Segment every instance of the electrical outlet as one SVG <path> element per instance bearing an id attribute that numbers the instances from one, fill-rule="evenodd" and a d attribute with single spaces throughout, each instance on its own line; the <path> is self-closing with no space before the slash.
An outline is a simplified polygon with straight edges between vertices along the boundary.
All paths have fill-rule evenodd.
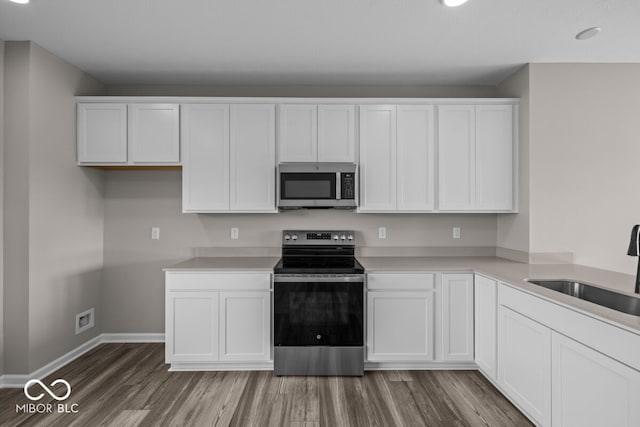
<path id="1" fill-rule="evenodd" d="M 381 239 L 386 239 L 387 234 L 387 230 L 386 227 L 382 226 L 380 227 L 378 227 L 378 238 Z"/>
<path id="2" fill-rule="evenodd" d="M 237 227 L 232 227 L 231 230 L 231 239 L 235 239 L 233 240 L 239 239 L 239 228 Z"/>
<path id="3" fill-rule="evenodd" d="M 158 227 L 152 227 L 151 230 L 151 239 L 155 240 L 159 240 L 160 238 L 160 228 Z"/>
<path id="4" fill-rule="evenodd" d="M 453 239 L 460 239 L 461 237 L 461 228 L 459 227 L 453 227 Z"/>

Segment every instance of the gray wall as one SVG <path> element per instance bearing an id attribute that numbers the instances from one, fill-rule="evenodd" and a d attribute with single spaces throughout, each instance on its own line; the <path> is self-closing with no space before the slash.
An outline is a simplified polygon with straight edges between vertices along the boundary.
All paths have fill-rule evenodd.
<path id="1" fill-rule="evenodd" d="M 0 375 L 4 375 L 4 275 L 3 234 L 4 226 L 3 221 L 4 199 L 4 173 L 0 173 Z M 4 41 L 0 39 L 0 164 L 4 170 L 4 92 Z"/>
<path id="2" fill-rule="evenodd" d="M 302 85 L 276 86 L 272 85 L 240 86 L 184 85 L 107 85 L 106 94 L 112 96 L 210 96 L 233 97 L 388 97 L 431 97 L 435 98 L 476 97 L 495 97 L 495 86 L 350 86 L 324 86 Z"/>
<path id="3" fill-rule="evenodd" d="M 102 298 L 106 332 L 164 332 L 164 284 L 162 268 L 177 261 L 191 257 L 193 247 L 279 247 L 282 228 L 326 228 L 337 227 L 357 230 L 358 244 L 362 246 L 408 246 L 429 247 L 452 246 L 494 247 L 496 236 L 496 215 L 356 214 L 352 211 L 330 210 L 307 210 L 267 214 L 181 214 L 181 171 L 108 171 L 106 181 L 105 206 L 105 267 Z M 462 239 L 454 240 L 451 236 L 453 225 L 462 227 Z M 387 240 L 378 240 L 377 226 L 387 226 Z M 160 240 L 150 240 L 150 227 L 160 227 Z M 239 240 L 230 240 L 231 226 L 239 227 Z"/>
<path id="4" fill-rule="evenodd" d="M 530 78 L 529 65 L 527 65 L 506 79 L 497 86 L 497 95 L 501 97 L 513 97 L 520 98 L 518 125 L 518 214 L 512 214 L 498 215 L 497 222 L 497 247 L 529 253 L 529 212 L 530 208 L 529 191 L 529 174 L 530 170 L 529 159 L 529 146 Z"/>
<path id="5" fill-rule="evenodd" d="M 28 82 L 29 70 L 29 44 L 25 42 L 5 42 L 5 142 L 4 165 L 4 258 L 4 295 L 5 373 L 29 373 L 29 367 L 29 236 L 29 208 L 28 204 L 29 190 L 29 107 L 31 95 Z"/>
<path id="6" fill-rule="evenodd" d="M 530 252 L 574 252 L 576 263 L 634 274 L 636 259 L 626 255 L 632 225 L 640 222 L 640 198 L 638 194 L 640 147 L 640 64 L 531 64 L 530 69 L 530 165 Z"/>
<path id="7" fill-rule="evenodd" d="M 80 168 L 75 165 L 75 95 L 94 95 L 104 93 L 102 84 L 76 68 L 31 42 L 6 42 L 6 87 L 5 216 L 4 256 L 5 262 L 5 372 L 13 374 L 25 374 L 41 367 L 90 339 L 101 331 L 100 292 L 103 259 L 104 175 L 102 171 Z M 96 328 L 75 336 L 75 314 L 92 307 L 96 308 Z"/>

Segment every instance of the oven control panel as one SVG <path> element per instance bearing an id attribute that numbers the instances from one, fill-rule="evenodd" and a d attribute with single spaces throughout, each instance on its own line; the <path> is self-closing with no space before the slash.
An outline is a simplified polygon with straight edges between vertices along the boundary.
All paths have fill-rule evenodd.
<path id="1" fill-rule="evenodd" d="M 284 230 L 283 233 L 282 241 L 284 245 L 334 245 L 337 243 L 341 245 L 355 246 L 354 230 L 313 231 L 301 230 Z"/>

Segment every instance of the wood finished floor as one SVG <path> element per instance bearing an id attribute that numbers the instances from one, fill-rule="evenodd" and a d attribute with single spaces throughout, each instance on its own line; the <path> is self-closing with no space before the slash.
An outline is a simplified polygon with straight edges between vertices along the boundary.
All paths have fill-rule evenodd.
<path id="1" fill-rule="evenodd" d="M 0 426 L 180 426 L 382 426 L 530 426 L 529 421 L 496 390 L 482 375 L 475 371 L 367 371 L 363 377 L 274 377 L 271 372 L 168 372 L 164 359 L 164 344 L 102 344 L 42 381 L 47 384 L 60 377 L 70 382 L 73 391 L 65 404 L 78 403 L 78 412 L 74 414 L 16 414 L 16 404 L 29 403 L 22 389 L 0 389 Z M 39 403 L 58 403 L 46 395 Z M 40 393 L 36 384 L 31 394 Z"/>

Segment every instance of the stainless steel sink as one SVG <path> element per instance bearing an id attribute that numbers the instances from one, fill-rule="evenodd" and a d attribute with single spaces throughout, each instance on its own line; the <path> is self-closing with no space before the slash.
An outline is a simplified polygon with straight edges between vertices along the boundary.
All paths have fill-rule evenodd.
<path id="1" fill-rule="evenodd" d="M 640 317 L 640 298 L 623 294 L 580 282 L 564 280 L 526 280 L 530 283 L 540 286 L 609 308 L 615 310 Z"/>

